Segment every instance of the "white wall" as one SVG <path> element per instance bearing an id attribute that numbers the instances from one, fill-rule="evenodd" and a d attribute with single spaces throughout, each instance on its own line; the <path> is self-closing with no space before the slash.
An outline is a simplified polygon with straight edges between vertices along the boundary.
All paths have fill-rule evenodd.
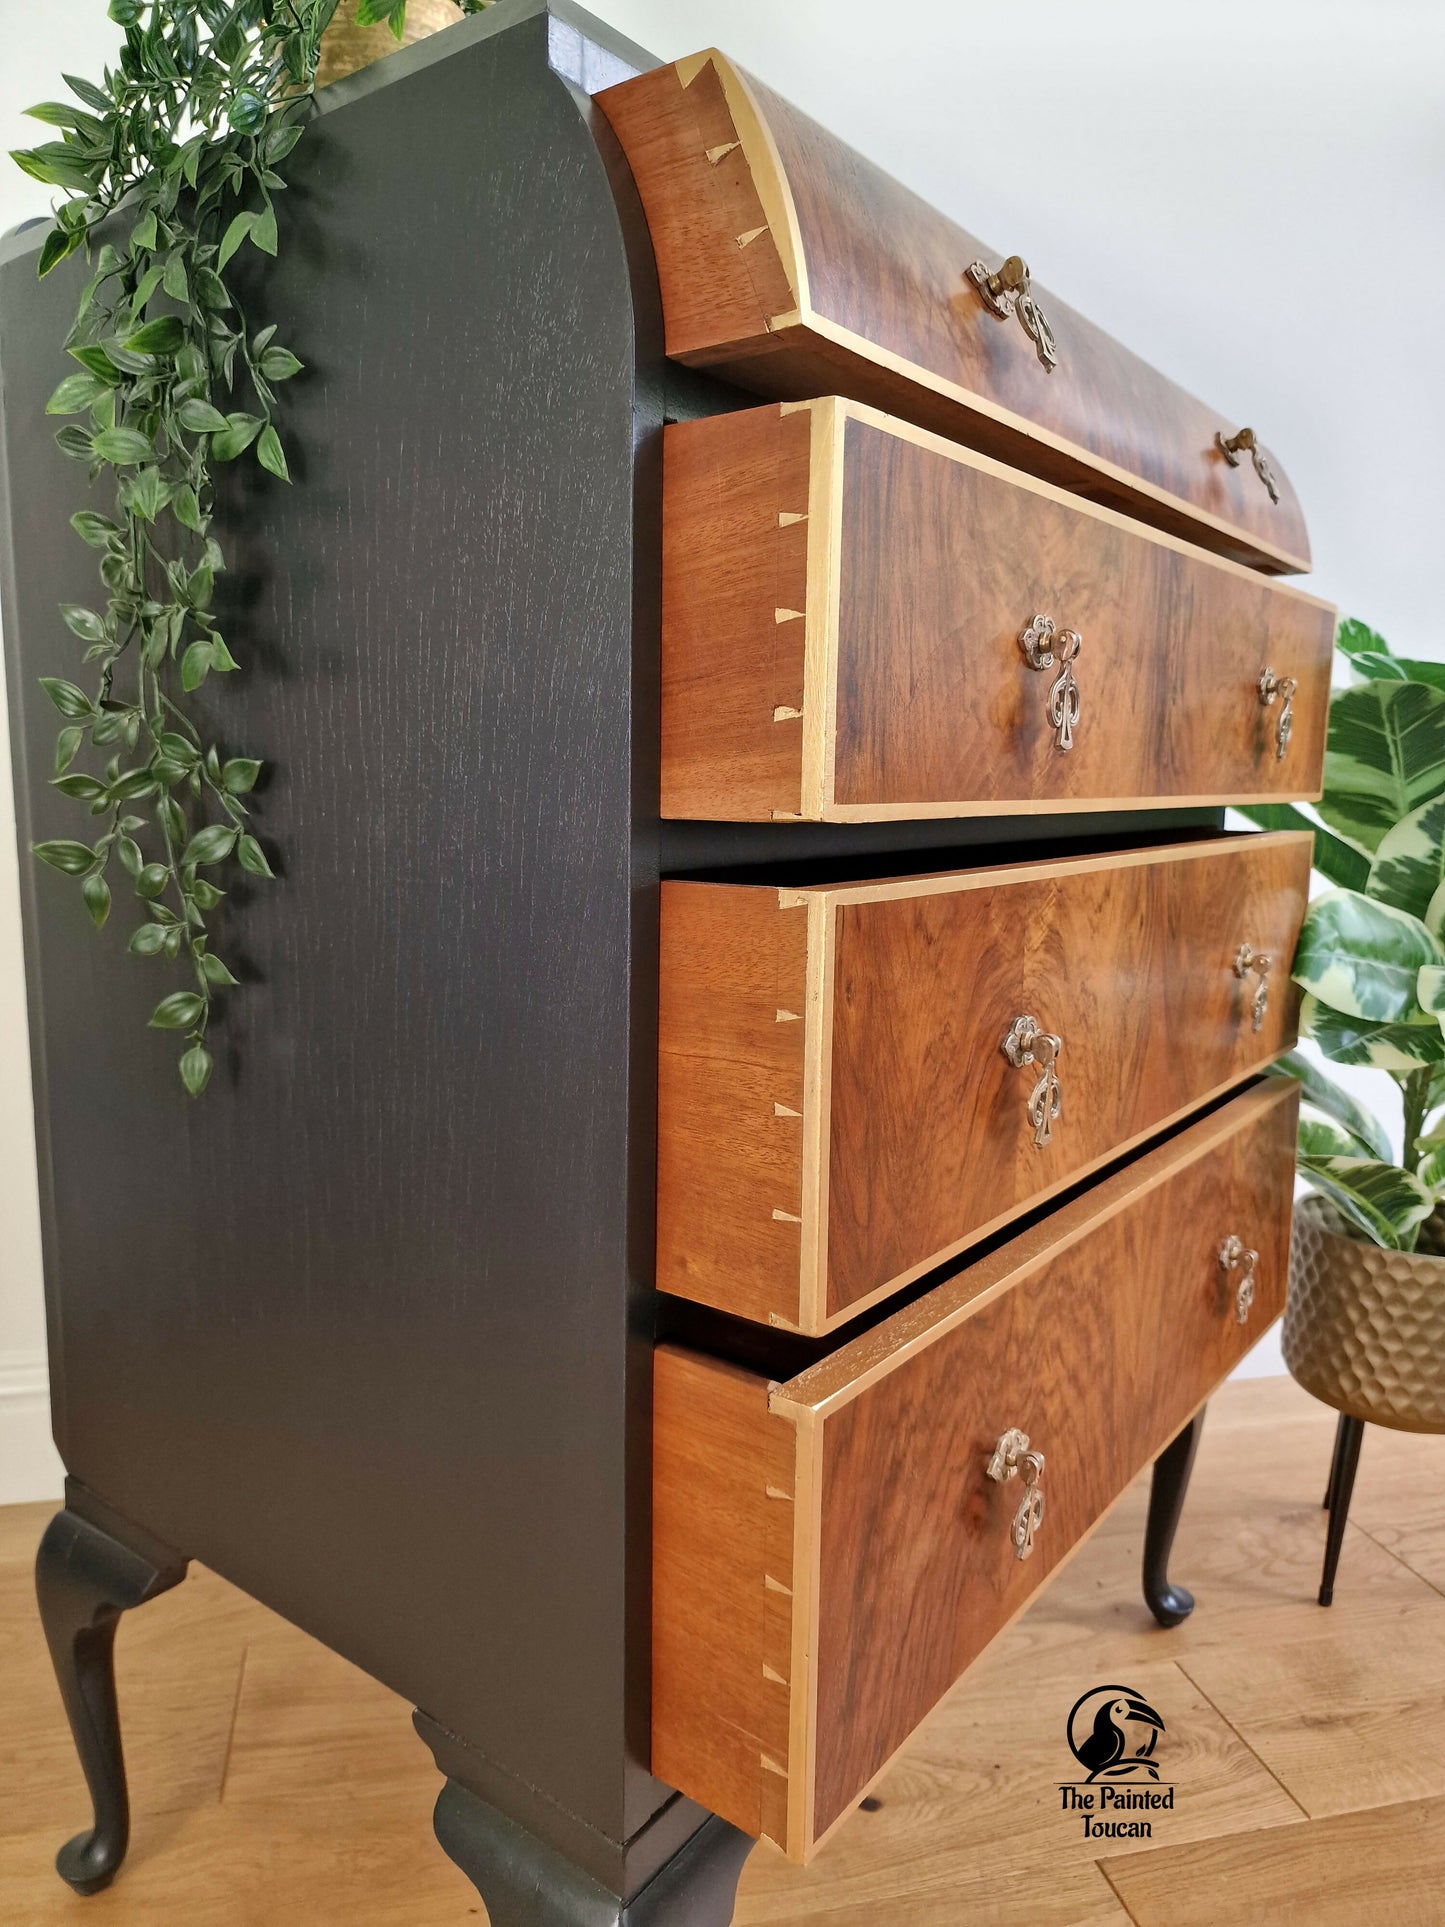
<path id="1" fill-rule="evenodd" d="M 1445 298 L 1445 11 L 1433 0 L 1217 0 L 1207 7 L 1124 0 L 598 0 L 595 12 L 666 59 L 716 43 L 1003 252 L 1022 251 L 1044 282 L 1225 414 L 1254 423 L 1288 470 L 1310 519 L 1319 591 L 1369 620 L 1409 653 L 1445 655 L 1445 619 L 1437 578 L 1445 516 L 1445 387 L 1438 339 Z M 0 770 L 0 1501 L 55 1485 L 36 1391 L 44 1346 L 8 764 Z M 58 71 L 95 72 L 116 40 L 99 0 L 35 7 L 3 0 L 6 59 L 0 71 L 0 128 L 6 148 L 43 137 L 19 110 L 55 92 Z M 0 164 L 0 227 L 45 209 L 44 190 Z"/>

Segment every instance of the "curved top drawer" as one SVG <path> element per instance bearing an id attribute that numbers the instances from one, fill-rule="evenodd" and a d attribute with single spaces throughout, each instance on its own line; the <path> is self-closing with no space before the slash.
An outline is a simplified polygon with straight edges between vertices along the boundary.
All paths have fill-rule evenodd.
<path id="1" fill-rule="evenodd" d="M 997 271 L 1002 258 L 714 50 L 640 76 L 596 96 L 626 153 L 645 208 L 657 260 L 669 356 L 717 371 L 757 392 L 795 399 L 832 392 L 867 401 L 1156 526 L 1273 574 L 1309 569 L 1308 539 L 1296 495 L 1271 456 L 1222 448 L 1242 426 L 1198 401 L 1035 283 L 1029 291 L 1051 334 L 1055 365 L 1045 366 L 1046 345 L 1020 323 L 1017 298 L 1005 290 L 1001 316 L 967 271 L 976 260 Z"/>

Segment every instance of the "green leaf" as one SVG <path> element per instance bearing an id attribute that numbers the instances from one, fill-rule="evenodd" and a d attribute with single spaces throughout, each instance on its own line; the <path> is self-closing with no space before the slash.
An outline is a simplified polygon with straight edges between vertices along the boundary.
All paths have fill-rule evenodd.
<path id="1" fill-rule="evenodd" d="M 234 976 L 220 958 L 209 952 L 202 958 L 202 969 L 208 981 L 220 987 L 237 987 L 239 981 Z"/>
<path id="2" fill-rule="evenodd" d="M 46 405 L 46 414 L 70 414 L 84 412 L 106 391 L 106 385 L 88 371 L 65 377 L 53 392 Z"/>
<path id="3" fill-rule="evenodd" d="M 252 835 L 242 834 L 237 845 L 237 858 L 242 869 L 258 877 L 271 878 L 274 874 L 258 841 Z M 1440 1032 L 1441 1042 L 1445 1047 L 1445 1032 Z M 1442 1057 L 1445 1057 L 1445 1048 L 1442 1048 Z"/>
<path id="4" fill-rule="evenodd" d="M 154 445 L 148 437 L 129 427 L 105 429 L 92 438 L 91 447 L 97 456 L 114 465 L 125 465 L 149 461 L 155 454 Z"/>
<path id="5" fill-rule="evenodd" d="M 146 323 L 125 338 L 125 347 L 133 353 L 162 356 L 172 354 L 182 346 L 185 340 L 185 330 L 180 320 L 172 316 L 164 316 Z"/>
<path id="6" fill-rule="evenodd" d="M 289 482 L 289 473 L 281 443 L 275 429 L 268 424 L 261 434 L 257 446 L 257 456 L 261 465 L 276 476 Z"/>
<path id="7" fill-rule="evenodd" d="M 1298 1149 L 1301 1154 L 1312 1157 L 1338 1157 L 1359 1159 L 1360 1147 L 1351 1134 L 1332 1122 L 1307 1115 L 1301 1115 L 1298 1129 Z"/>
<path id="8" fill-rule="evenodd" d="M 136 800 L 154 793 L 157 786 L 153 772 L 148 767 L 125 772 L 112 783 L 111 795 L 119 801 Z"/>
<path id="9" fill-rule="evenodd" d="M 212 455 L 216 460 L 225 461 L 235 459 L 256 439 L 265 424 L 260 418 L 238 412 L 228 415 L 226 431 L 215 433 L 210 445 Z"/>
<path id="10" fill-rule="evenodd" d="M 1369 1110 L 1329 1077 L 1309 1058 L 1296 1050 L 1283 1055 L 1271 1068 L 1272 1074 L 1289 1076 L 1300 1082 L 1305 1101 L 1338 1122 L 1365 1150 L 1387 1162 L 1392 1156 L 1390 1141 L 1383 1127 Z"/>
<path id="11" fill-rule="evenodd" d="M 82 510 L 75 513 L 70 518 L 71 526 L 89 546 L 99 549 L 106 548 L 112 537 L 119 534 L 118 526 L 110 519 L 95 512 Z"/>
<path id="12" fill-rule="evenodd" d="M 1369 876 L 1369 858 L 1328 830 L 1315 823 L 1296 807 L 1289 804 L 1242 805 L 1239 812 L 1263 829 L 1310 832 L 1314 839 L 1312 866 L 1333 883 L 1346 888 L 1364 890 Z"/>
<path id="13" fill-rule="evenodd" d="M 169 880 L 169 871 L 165 865 L 157 862 L 144 865 L 136 879 L 136 894 L 145 900 L 153 900 L 163 893 Z"/>
<path id="14" fill-rule="evenodd" d="M 72 193 L 88 194 L 92 187 L 95 164 L 86 162 L 79 151 L 61 142 L 49 142 L 29 150 L 11 150 L 11 157 L 24 172 L 43 184 L 61 187 Z"/>
<path id="15" fill-rule="evenodd" d="M 87 876 L 82 886 L 82 895 L 93 924 L 98 928 L 104 924 L 108 917 L 111 905 L 111 893 L 104 876 L 97 872 Z"/>
<path id="16" fill-rule="evenodd" d="M 236 841 L 237 832 L 233 826 L 222 824 L 211 824 L 197 832 L 186 846 L 182 860 L 185 864 L 209 865 L 219 862 L 229 855 Z"/>
<path id="17" fill-rule="evenodd" d="M 245 794 L 253 788 L 262 766 L 258 759 L 236 758 L 227 761 L 222 770 L 221 787 L 231 794 Z"/>
<path id="18" fill-rule="evenodd" d="M 88 845 L 73 841 L 60 840 L 43 842 L 31 846 L 33 855 L 51 867 L 71 876 L 83 875 L 91 869 L 95 861 L 94 854 Z"/>
<path id="19" fill-rule="evenodd" d="M 1433 1023 L 1396 1024 L 1367 1020 L 1330 1009 L 1308 994 L 1301 1007 L 1300 1032 L 1313 1040 L 1329 1060 L 1339 1064 L 1365 1066 L 1398 1074 L 1445 1062 L 1445 1031 Z"/>
<path id="20" fill-rule="evenodd" d="M 167 932 L 166 927 L 157 922 L 148 922 L 140 926 L 133 932 L 127 948 L 134 954 L 144 956 L 159 955 L 164 945 Z"/>
<path id="21" fill-rule="evenodd" d="M 219 246 L 217 257 L 217 268 L 223 270 L 254 226 L 257 218 L 255 212 L 250 210 L 238 213 L 229 224 Z"/>
<path id="22" fill-rule="evenodd" d="M 231 101 L 228 108 L 228 118 L 231 128 L 238 133 L 254 133 L 264 126 L 268 111 L 267 102 L 263 96 L 251 90 L 241 90 Z"/>
<path id="23" fill-rule="evenodd" d="M 59 608 L 63 619 L 72 632 L 86 642 L 101 642 L 105 636 L 105 628 L 101 617 L 91 610 L 81 605 L 61 604 Z"/>
<path id="24" fill-rule="evenodd" d="M 1301 1154 L 1297 1161 L 1300 1175 L 1375 1243 L 1389 1249 L 1413 1249 L 1416 1230 L 1434 1208 L 1434 1196 L 1421 1181 L 1398 1166 L 1370 1159 Z"/>
<path id="25" fill-rule="evenodd" d="M 1363 680 L 1394 680 L 1422 683 L 1437 688 L 1445 688 L 1445 663 L 1419 659 L 1403 659 L 1390 655 L 1361 653 L 1352 659 L 1352 667 Z"/>
<path id="26" fill-rule="evenodd" d="M 196 532 L 200 532 L 202 520 L 199 501 L 195 491 L 189 484 L 183 484 L 177 491 L 172 505 L 175 518 L 182 526 Z"/>
<path id="27" fill-rule="evenodd" d="M 269 381 L 280 382 L 290 379 L 301 370 L 304 364 L 289 350 L 277 346 L 267 348 L 260 358 L 259 364 L 262 375 Z"/>
<path id="28" fill-rule="evenodd" d="M 142 872 L 144 860 L 140 847 L 130 836 L 122 836 L 117 845 L 117 853 L 123 869 L 134 879 L 138 879 Z"/>
<path id="29" fill-rule="evenodd" d="M 1345 655 L 1352 658 L 1364 653 L 1390 655 L 1389 646 L 1381 635 L 1356 618 L 1345 618 L 1339 622 L 1336 637 L 1336 648 Z"/>
<path id="30" fill-rule="evenodd" d="M 203 433 L 214 433 L 225 432 L 229 425 L 227 417 L 210 403 L 198 398 L 191 398 L 181 403 L 177 411 L 177 418 L 181 426 L 190 432 Z"/>
<path id="31" fill-rule="evenodd" d="M 1371 681 L 1337 692 L 1331 702 L 1324 795 L 1317 807 L 1326 822 L 1362 849 L 1374 852 L 1388 831 L 1423 804 L 1445 791 L 1445 692 L 1414 683 Z"/>
<path id="32" fill-rule="evenodd" d="M 109 387 L 116 387 L 122 378 L 120 370 L 113 364 L 105 349 L 97 345 L 84 346 L 72 346 L 67 351 L 72 357 Z"/>
<path id="33" fill-rule="evenodd" d="M 149 1022 L 150 1027 L 175 1030 L 186 1029 L 196 1022 L 203 1013 L 205 1006 L 202 996 L 191 992 L 177 991 L 162 999 L 153 1012 Z"/>
<path id="34" fill-rule="evenodd" d="M 61 714 L 69 718 L 88 717 L 93 713 L 90 699 L 74 684 L 58 678 L 43 677 L 38 680 L 41 687 Z"/>
<path id="35" fill-rule="evenodd" d="M 93 801 L 106 794 L 105 786 L 96 778 L 81 774 L 72 774 L 54 778 L 53 785 L 58 791 L 76 800 Z"/>
<path id="36" fill-rule="evenodd" d="M 102 115 L 108 115 L 114 110 L 114 104 L 110 98 L 92 83 L 84 79 L 63 73 L 62 77 L 67 86 L 79 99 Z"/>
<path id="37" fill-rule="evenodd" d="M 177 302 L 189 305 L 190 293 L 183 251 L 178 248 L 167 260 L 163 273 L 162 284 L 166 293 Z"/>
<path id="38" fill-rule="evenodd" d="M 1427 923 L 1431 902 L 1445 878 L 1445 796 L 1439 796 L 1409 814 L 1383 836 L 1370 867 L 1366 891 L 1371 898 L 1405 911 Z"/>
<path id="39" fill-rule="evenodd" d="M 192 692 L 204 682 L 212 666 L 212 648 L 209 640 L 198 640 L 191 643 L 186 650 L 181 662 L 181 680 L 183 689 L 188 693 Z"/>
<path id="40" fill-rule="evenodd" d="M 1445 1143 L 1432 1142 L 1427 1146 L 1423 1139 L 1420 1146 L 1424 1152 L 1417 1173 L 1420 1180 L 1432 1193 L 1438 1202 L 1441 1192 L 1445 1190 Z"/>
<path id="41" fill-rule="evenodd" d="M 191 894 L 198 907 L 204 912 L 213 909 L 223 899 L 225 892 L 206 879 L 198 877 L 191 887 Z"/>
<path id="42" fill-rule="evenodd" d="M 55 773 L 59 775 L 64 774 L 78 752 L 85 733 L 82 727 L 72 725 L 60 730 L 57 737 L 55 756 Z"/>
<path id="43" fill-rule="evenodd" d="M 274 257 L 278 251 L 277 221 L 274 209 L 269 202 L 257 215 L 250 232 L 251 243 L 265 253 Z"/>
<path id="44" fill-rule="evenodd" d="M 193 1097 L 199 1097 L 204 1091 L 210 1078 L 213 1066 L 211 1055 L 202 1044 L 195 1043 L 181 1057 L 179 1066 L 181 1079 L 187 1092 Z"/>
<path id="45" fill-rule="evenodd" d="M 235 671 L 239 666 L 219 632 L 213 632 L 210 637 L 214 670 L 218 673 L 227 673 Z"/>
<path id="46" fill-rule="evenodd" d="M 1445 951 L 1420 920 L 1406 912 L 1351 891 L 1333 890 L 1309 903 L 1293 962 L 1293 978 L 1323 1003 L 1346 1016 L 1397 1024 L 1420 1021 L 1416 984 L 1421 968 L 1428 965 L 1445 965 Z"/>
<path id="47" fill-rule="evenodd" d="M 47 234 L 43 243 L 37 267 L 37 277 L 42 279 L 84 243 L 85 233 L 83 229 L 67 230 L 57 226 Z"/>

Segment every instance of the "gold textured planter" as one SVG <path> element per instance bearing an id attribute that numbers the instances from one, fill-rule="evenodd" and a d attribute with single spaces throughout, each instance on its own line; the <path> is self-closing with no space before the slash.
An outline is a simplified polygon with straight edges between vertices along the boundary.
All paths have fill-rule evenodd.
<path id="1" fill-rule="evenodd" d="M 410 45 L 463 18 L 454 0 L 408 0 L 403 39 L 399 43 L 386 22 L 364 27 L 354 24 L 355 0 L 341 0 L 334 17 L 322 38 L 317 75 L 318 87 L 334 82 L 371 64 L 404 45 Z"/>
<path id="2" fill-rule="evenodd" d="M 1445 1257 L 1385 1250 L 1349 1234 L 1344 1218 L 1324 1199 L 1312 1195 L 1300 1201 L 1295 1212 L 1290 1286 L 1283 1327 L 1283 1353 L 1289 1371 L 1304 1388 L 1332 1407 L 1364 1421 L 1396 1429 L 1432 1433 L 1445 1432 Z"/>

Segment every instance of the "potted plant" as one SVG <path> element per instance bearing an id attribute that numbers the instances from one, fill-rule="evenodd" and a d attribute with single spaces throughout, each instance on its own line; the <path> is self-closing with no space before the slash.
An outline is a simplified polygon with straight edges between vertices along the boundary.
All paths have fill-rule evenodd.
<path id="1" fill-rule="evenodd" d="M 1315 866 L 1335 887 L 1309 904 L 1292 969 L 1304 992 L 1300 1029 L 1330 1063 L 1375 1069 L 1397 1084 L 1404 1124 L 1398 1153 L 1380 1120 L 1305 1054 L 1293 1051 L 1279 1065 L 1304 1085 L 1297 1169 L 1311 1192 L 1296 1212 L 1291 1279 L 1283 1333 L 1284 1359 L 1297 1382 L 1341 1413 L 1330 1485 L 1331 1526 L 1321 1603 L 1329 1604 L 1364 1422 L 1424 1432 L 1445 1430 L 1445 1028 L 1445 664 L 1401 660 L 1363 623 L 1345 622 L 1338 639 L 1357 679 L 1332 698 L 1320 829 L 1291 809 L 1250 811 L 1257 820 L 1316 828 Z"/>

